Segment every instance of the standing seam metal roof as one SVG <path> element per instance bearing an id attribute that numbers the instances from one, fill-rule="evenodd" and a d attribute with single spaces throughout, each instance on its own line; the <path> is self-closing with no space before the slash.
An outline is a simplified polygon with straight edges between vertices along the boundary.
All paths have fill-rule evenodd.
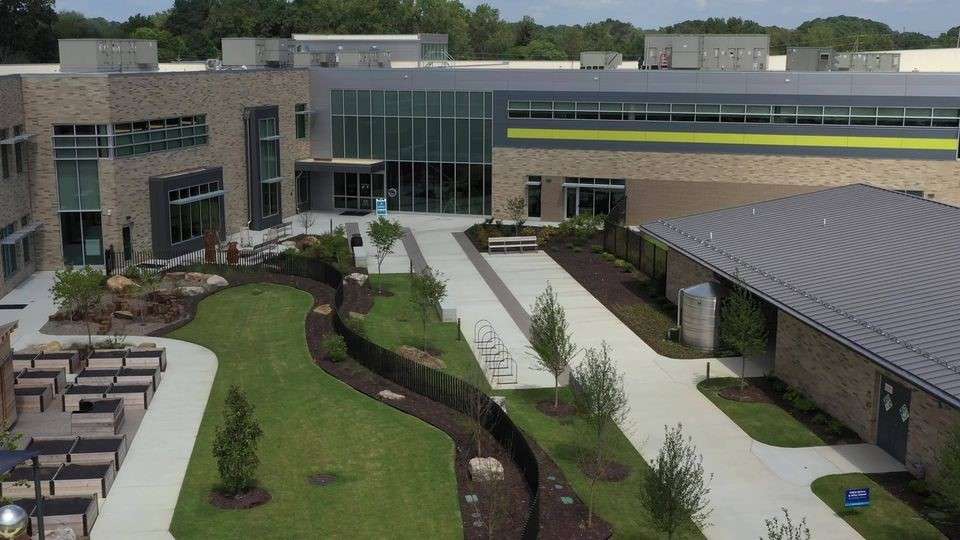
<path id="1" fill-rule="evenodd" d="M 857 184 L 696 215 L 644 224 L 641 228 L 681 252 L 729 279 L 739 278 L 748 289 L 951 404 L 960 407 L 960 239 L 960 209 L 933 201 L 862 184 Z"/>

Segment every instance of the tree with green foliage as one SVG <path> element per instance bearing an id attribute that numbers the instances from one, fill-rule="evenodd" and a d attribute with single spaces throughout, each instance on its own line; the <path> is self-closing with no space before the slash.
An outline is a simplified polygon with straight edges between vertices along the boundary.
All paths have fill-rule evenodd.
<path id="1" fill-rule="evenodd" d="M 181 37 L 173 35 L 166 30 L 152 27 L 141 27 L 134 30 L 130 33 L 130 38 L 139 39 L 155 40 L 157 44 L 158 58 L 160 62 L 170 62 L 180 60 L 186 53 L 186 45 Z"/>
<path id="2" fill-rule="evenodd" d="M 954 510 L 955 514 L 960 515 L 960 424 L 956 424 L 949 431 L 939 454 L 939 465 L 935 485 L 936 489 Z"/>
<path id="3" fill-rule="evenodd" d="M 411 286 L 410 301 L 417 313 L 422 325 L 423 339 L 423 349 L 427 349 L 427 323 L 430 318 L 431 311 L 435 311 L 447 294 L 447 281 L 442 277 L 442 273 L 426 266 L 421 272 L 410 274 Z"/>
<path id="4" fill-rule="evenodd" d="M 809 527 L 806 524 L 806 517 L 802 518 L 799 523 L 794 523 L 787 508 L 783 507 L 781 509 L 784 515 L 784 519 L 782 522 L 777 516 L 764 520 L 767 533 L 766 537 L 761 537 L 760 540 L 810 540 L 811 534 Z"/>
<path id="5" fill-rule="evenodd" d="M 549 372 L 554 378 L 554 408 L 559 408 L 559 380 L 561 375 L 568 370 L 570 364 L 576 356 L 578 349 L 573 341 L 565 315 L 565 311 L 559 301 L 550 283 L 536 299 L 532 310 L 529 331 L 530 348 L 534 354 L 534 359 L 539 369 Z"/>
<path id="6" fill-rule="evenodd" d="M 741 390 L 745 385 L 745 369 L 747 360 L 761 356 L 766 351 L 767 335 L 766 320 L 759 300 L 744 287 L 738 275 L 735 275 L 736 281 L 730 293 L 720 301 L 718 330 L 721 343 L 741 356 L 741 365 L 740 382 Z"/>
<path id="7" fill-rule="evenodd" d="M 238 497 L 249 491 L 256 484 L 256 472 L 259 462 L 256 452 L 257 444 L 263 433 L 257 420 L 254 415 L 254 408 L 248 401 L 242 389 L 237 385 L 231 385 L 224 403 L 223 424 L 217 427 L 213 447 L 213 454 L 217 462 L 217 466 L 221 482 L 220 489 L 225 496 Z"/>
<path id="8" fill-rule="evenodd" d="M 519 235 L 522 228 L 527 218 L 527 204 L 525 198 L 521 196 L 511 198 L 506 201 L 504 209 L 508 219 L 514 222 L 514 231 L 515 235 Z"/>
<path id="9" fill-rule="evenodd" d="M 593 435 L 591 455 L 585 457 L 591 463 L 590 488 L 587 527 L 592 526 L 593 506 L 596 484 L 607 465 L 605 454 L 607 433 L 625 420 L 629 411 L 628 399 L 624 387 L 624 378 L 611 357 L 611 351 L 605 340 L 599 349 L 589 348 L 585 350 L 583 361 L 574 369 L 571 385 L 578 411 L 591 426 Z"/>
<path id="10" fill-rule="evenodd" d="M 70 312 L 74 318 L 79 318 L 84 321 L 88 338 L 88 345 L 92 348 L 92 335 L 90 320 L 93 311 L 100 306 L 105 289 L 105 276 L 101 273 L 89 266 L 79 267 L 68 267 L 56 272 L 54 283 L 50 290 L 53 300 L 61 310 Z"/>
<path id="11" fill-rule="evenodd" d="M 0 450 L 5 451 L 15 451 L 19 449 L 23 434 L 14 432 L 9 430 L 0 431 Z M 12 504 L 12 498 L 5 496 L 0 496 L 0 505 Z M 0 474 L 0 483 L 6 482 L 8 481 L 9 471 L 8 472 Z"/>
<path id="12" fill-rule="evenodd" d="M 370 239 L 376 249 L 376 257 L 378 274 L 382 274 L 382 265 L 386 257 L 393 253 L 396 243 L 402 239 L 404 235 L 404 231 L 399 222 L 395 220 L 391 221 L 380 215 L 376 220 L 369 223 L 367 230 Z M 382 294 L 382 280 L 379 284 L 379 290 Z"/>
<path id="13" fill-rule="evenodd" d="M 701 530 L 705 526 L 712 511 L 709 507 L 709 482 L 713 475 L 705 478 L 701 456 L 690 438 L 683 437 L 682 424 L 677 424 L 675 428 L 664 426 L 665 438 L 656 458 L 651 463 L 651 471 L 646 474 L 641 484 L 639 497 L 642 505 L 647 511 L 655 527 L 671 539 L 688 521 Z"/>
<path id="14" fill-rule="evenodd" d="M 54 9 L 54 0 L 2 0 L 0 4 L 0 64 L 16 63 L 57 62 L 57 37 L 54 30 L 57 15 Z"/>

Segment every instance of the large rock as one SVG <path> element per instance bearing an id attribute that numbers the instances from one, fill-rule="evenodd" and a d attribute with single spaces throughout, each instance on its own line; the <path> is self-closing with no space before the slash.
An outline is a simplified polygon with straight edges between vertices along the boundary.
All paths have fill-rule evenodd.
<path id="1" fill-rule="evenodd" d="M 129 320 L 133 320 L 134 316 L 132 312 L 125 310 L 120 310 L 112 312 L 113 317 L 119 319 Z"/>
<path id="2" fill-rule="evenodd" d="M 398 347 L 396 352 L 406 359 L 422 365 L 436 369 L 444 369 L 445 365 L 443 361 L 427 352 L 411 346 L 404 345 L 399 347 Z"/>
<path id="3" fill-rule="evenodd" d="M 469 463 L 470 475 L 472 479 L 479 482 L 500 481 L 504 479 L 504 470 L 502 464 L 496 459 L 492 457 L 483 458 L 478 457 L 470 459 Z"/>
<path id="4" fill-rule="evenodd" d="M 312 310 L 316 313 L 323 316 L 327 316 L 331 315 L 333 310 L 331 304 L 324 304 L 316 307 Z"/>
<path id="5" fill-rule="evenodd" d="M 185 277 L 185 272 L 168 272 L 164 274 L 165 278 L 174 282 L 183 280 Z"/>
<path id="6" fill-rule="evenodd" d="M 178 288 L 179 293 L 184 296 L 194 296 L 201 295 L 205 293 L 205 289 L 203 287 L 193 286 L 186 286 Z"/>
<path id="7" fill-rule="evenodd" d="M 280 247 L 281 251 L 298 251 L 299 249 L 296 243 L 292 241 L 285 241 L 280 243 Z"/>
<path id="8" fill-rule="evenodd" d="M 377 394 L 382 400 L 391 401 L 400 401 L 406 398 L 404 396 L 386 389 L 381 391 Z"/>
<path id="9" fill-rule="evenodd" d="M 318 238 L 314 236 L 305 236 L 297 240 L 296 246 L 301 249 L 305 249 L 312 246 L 318 245 L 320 242 Z"/>
<path id="10" fill-rule="evenodd" d="M 194 283 L 202 284 L 206 281 L 209 276 L 207 274 L 196 272 L 189 272 L 185 274 L 184 278 L 187 282 Z"/>
<path id="11" fill-rule="evenodd" d="M 58 341 L 54 341 L 56 340 L 45 343 L 39 345 L 38 349 L 43 352 L 54 352 L 63 350 L 63 345 Z"/>
<path id="12" fill-rule="evenodd" d="M 352 273 L 345 277 L 348 280 L 352 281 L 361 286 L 365 284 L 368 278 L 368 274 L 358 273 Z"/>
<path id="13" fill-rule="evenodd" d="M 217 288 L 228 287 L 229 283 L 226 279 L 221 276 L 217 275 L 210 275 L 206 280 L 206 285 L 210 287 Z"/>
<path id="14" fill-rule="evenodd" d="M 116 275 L 111 277 L 106 281 L 106 286 L 109 291 L 116 294 L 122 294 L 138 286 L 133 280 L 122 275 Z"/>

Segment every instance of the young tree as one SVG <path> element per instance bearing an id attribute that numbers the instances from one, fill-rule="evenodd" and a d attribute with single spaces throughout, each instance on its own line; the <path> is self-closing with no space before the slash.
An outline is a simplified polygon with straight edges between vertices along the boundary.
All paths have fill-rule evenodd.
<path id="1" fill-rule="evenodd" d="M 248 402 L 244 393 L 238 385 L 231 385 L 225 400 L 222 425 L 217 427 L 213 448 L 213 454 L 216 460 L 223 493 L 228 496 L 238 497 L 250 490 L 255 483 L 255 475 L 259 462 L 256 452 L 257 443 L 263 434 L 259 424 L 254 415 L 254 407 Z"/>
<path id="2" fill-rule="evenodd" d="M 415 273 L 410 276 L 411 286 L 410 302 L 416 310 L 422 324 L 423 340 L 423 349 L 427 348 L 427 325 L 431 311 L 437 309 L 438 304 L 447 296 L 447 281 L 442 277 L 442 273 L 427 266 L 419 273 Z"/>
<path id="3" fill-rule="evenodd" d="M 471 434 L 476 446 L 476 457 L 483 457 L 482 450 L 482 444 L 486 421 L 491 412 L 496 405 L 482 390 L 486 385 L 485 375 L 477 370 L 468 373 L 467 382 L 477 391 L 468 391 L 466 397 L 466 414 L 469 418 L 471 422 Z"/>
<path id="4" fill-rule="evenodd" d="M 88 339 L 88 345 L 92 347 L 92 335 L 89 317 L 92 311 L 100 305 L 105 289 L 105 276 L 87 265 L 81 268 L 68 267 L 56 272 L 54 283 L 50 290 L 53 299 L 61 310 L 68 310 L 76 317 L 82 318 L 85 323 Z"/>
<path id="5" fill-rule="evenodd" d="M 377 220 L 373 221 L 368 224 L 368 234 L 376 249 L 376 257 L 378 270 L 378 274 L 382 274 L 381 270 L 382 264 L 386 257 L 393 253 L 394 247 L 397 241 L 403 237 L 404 232 L 399 222 L 388 220 L 380 215 Z M 379 291 L 382 293 L 382 280 L 378 280 Z"/>
<path id="6" fill-rule="evenodd" d="M 550 372 L 555 380 L 555 391 L 554 408 L 559 407 L 559 378 L 563 373 L 577 354 L 577 348 L 572 339 L 564 312 L 550 283 L 546 289 L 536 299 L 531 317 L 530 328 L 530 348 L 540 369 Z"/>
<path id="7" fill-rule="evenodd" d="M 940 459 L 936 489 L 954 508 L 960 509 L 960 425 L 955 425 L 950 431 L 940 453 Z"/>
<path id="8" fill-rule="evenodd" d="M 705 480 L 702 459 L 691 439 L 683 437 L 681 423 L 674 428 L 664 427 L 665 439 L 656 459 L 650 463 L 652 470 L 648 473 L 641 484 L 640 501 L 649 514 L 656 528 L 665 533 L 669 539 L 689 520 L 700 529 L 705 525 L 710 513 L 708 496 L 710 492 L 708 485 L 710 477 Z"/>
<path id="9" fill-rule="evenodd" d="M 737 282 L 729 295 L 721 300 L 718 329 L 721 343 L 733 350 L 741 356 L 740 386 L 742 390 L 745 385 L 745 369 L 747 359 L 762 355 L 766 348 L 767 335 L 766 322 L 759 300 L 741 285 L 737 276 Z"/>
<path id="10" fill-rule="evenodd" d="M 783 523 L 776 516 L 772 518 L 764 520 L 767 532 L 766 538 L 761 537 L 761 540 L 810 540 L 811 536 L 810 530 L 807 526 L 805 516 L 798 524 L 793 522 L 786 507 L 781 507 L 784 517 Z"/>
<path id="11" fill-rule="evenodd" d="M 317 215 L 312 212 L 308 211 L 304 211 L 297 215 L 297 219 L 299 223 L 304 229 L 304 234 L 308 234 L 310 228 L 316 223 L 317 219 Z"/>
<path id="12" fill-rule="evenodd" d="M 609 430 L 624 421 L 629 410 L 628 400 L 624 388 L 623 375 L 619 372 L 610 356 L 610 347 L 603 341 L 599 350 L 591 348 L 585 350 L 584 359 L 574 370 L 574 376 L 571 386 L 580 414 L 583 415 L 592 428 L 593 442 L 593 452 L 589 457 L 594 467 L 594 473 L 590 479 L 590 488 L 587 526 L 592 526 L 593 503 L 596 484 L 606 464 L 604 453 L 606 440 L 605 436 Z"/>
<path id="13" fill-rule="evenodd" d="M 515 235 L 519 235 L 522 228 L 527 219 L 527 203 L 523 196 L 508 199 L 505 204 L 505 211 L 508 218 L 514 222 L 515 231 Z"/>

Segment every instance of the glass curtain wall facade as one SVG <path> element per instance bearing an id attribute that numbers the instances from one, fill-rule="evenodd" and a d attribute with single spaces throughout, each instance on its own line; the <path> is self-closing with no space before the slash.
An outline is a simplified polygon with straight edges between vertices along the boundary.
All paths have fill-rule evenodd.
<path id="1" fill-rule="evenodd" d="M 379 193 L 386 194 L 389 210 L 398 211 L 485 215 L 491 213 L 492 132 L 493 92 L 446 91 L 418 90 L 414 91 L 331 90 L 333 158 L 382 159 L 386 161 L 385 175 L 339 175 L 334 180 L 334 205 L 341 208 L 367 208 Z"/>
<path id="2" fill-rule="evenodd" d="M 64 263 L 68 265 L 103 265 L 103 256 L 98 159 L 109 155 L 106 125 L 56 125 L 54 129 L 54 142 Z"/>
<path id="3" fill-rule="evenodd" d="M 259 156 L 261 191 L 262 218 L 270 217 L 280 213 L 280 185 L 279 134 L 276 118 L 261 118 L 259 122 Z"/>

